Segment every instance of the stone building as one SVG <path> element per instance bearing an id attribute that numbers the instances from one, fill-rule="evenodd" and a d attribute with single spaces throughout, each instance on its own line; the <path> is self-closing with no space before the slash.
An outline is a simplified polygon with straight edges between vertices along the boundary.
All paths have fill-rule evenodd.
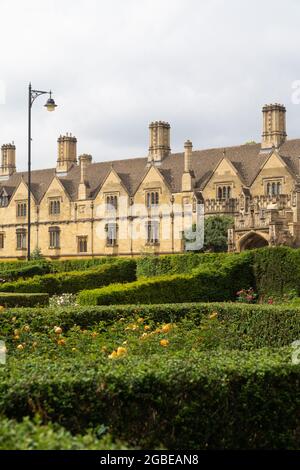
<path id="1" fill-rule="evenodd" d="M 185 247 L 183 231 L 194 223 L 198 215 L 197 206 L 204 207 L 205 216 L 220 214 L 231 215 L 234 219 L 234 228 L 229 230 L 229 250 L 235 251 L 267 245 L 286 244 L 300 247 L 300 139 L 286 140 L 285 106 L 277 104 L 263 106 L 263 130 L 261 143 L 253 143 L 237 146 L 194 151 L 191 141 L 184 142 L 182 153 L 171 153 L 170 142 L 170 124 L 161 121 L 150 123 L 150 141 L 148 155 L 144 157 L 105 162 L 93 162 L 91 155 L 86 154 L 77 156 L 77 139 L 71 135 L 60 136 L 58 140 L 58 151 L 56 168 L 32 171 L 31 198 L 31 248 L 39 247 L 46 257 L 66 257 L 116 255 L 135 255 L 143 252 L 158 253 L 171 253 L 184 251 Z M 27 174 L 16 171 L 16 150 L 13 144 L 2 145 L 2 158 L 0 172 L 0 258 L 26 258 L 27 244 L 27 199 L 28 195 Z"/>

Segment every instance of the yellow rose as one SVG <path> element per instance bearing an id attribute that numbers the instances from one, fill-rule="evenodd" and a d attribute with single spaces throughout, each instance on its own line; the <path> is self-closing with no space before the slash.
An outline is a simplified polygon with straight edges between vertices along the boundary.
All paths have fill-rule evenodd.
<path id="1" fill-rule="evenodd" d="M 57 326 L 55 326 L 54 329 L 55 334 L 60 335 L 62 332 L 62 328 Z"/>
<path id="2" fill-rule="evenodd" d="M 169 340 L 165 339 L 163 339 L 160 341 L 160 345 L 164 347 L 167 347 L 169 344 Z"/>
<path id="3" fill-rule="evenodd" d="M 168 324 L 163 325 L 161 329 L 162 332 L 165 333 L 169 332 L 171 330 L 172 326 L 169 322 Z"/>
<path id="4" fill-rule="evenodd" d="M 109 359 L 113 359 L 117 357 L 118 357 L 117 354 L 116 350 L 115 352 L 114 350 L 108 357 Z"/>
<path id="5" fill-rule="evenodd" d="M 117 355 L 118 357 L 126 354 L 127 353 L 127 349 L 123 347 L 118 347 L 117 350 Z"/>
<path id="6" fill-rule="evenodd" d="M 212 319 L 218 316 L 218 313 L 216 312 L 214 312 L 209 315 L 209 319 Z"/>
<path id="7" fill-rule="evenodd" d="M 22 350 L 24 349 L 24 346 L 21 344 L 20 343 L 17 347 L 17 349 L 21 351 Z"/>

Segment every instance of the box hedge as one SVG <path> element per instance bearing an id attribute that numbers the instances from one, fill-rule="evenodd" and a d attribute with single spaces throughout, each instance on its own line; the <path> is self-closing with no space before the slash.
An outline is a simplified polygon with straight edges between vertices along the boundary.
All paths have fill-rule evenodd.
<path id="1" fill-rule="evenodd" d="M 54 421 L 76 433 L 101 425 L 107 426 L 113 436 L 124 441 L 148 449 L 160 445 L 169 449 L 254 449 L 299 448 L 299 420 L 300 394 L 299 381 L 300 365 L 292 365 L 290 348 L 286 348 L 277 351 L 266 349 L 251 352 L 231 351 L 218 351 L 181 353 L 166 360 L 163 354 L 140 360 L 137 356 L 112 362 L 106 358 L 86 361 L 83 356 L 73 360 L 56 361 L 31 359 L 27 361 L 11 360 L 5 370 L 0 368 L 0 413 L 19 420 L 28 415 L 32 416 L 38 412 L 45 419 Z"/>
<path id="2" fill-rule="evenodd" d="M 181 274 L 185 273 L 187 274 L 191 273 L 193 269 L 197 268 L 203 265 L 211 264 L 218 266 L 228 257 L 228 253 L 186 253 L 184 254 L 162 255 L 163 256 L 151 255 L 144 255 L 136 259 L 137 265 L 137 278 L 160 276 L 164 275 Z"/>
<path id="3" fill-rule="evenodd" d="M 76 293 L 85 287 L 94 288 L 109 284 L 113 282 L 124 282 L 133 281 L 136 277 L 136 265 L 134 261 L 124 259 L 117 263 L 105 264 L 97 268 L 84 271 L 76 271 L 64 273 L 50 274 L 42 276 L 36 276 L 30 279 L 22 280 L 17 281 L 0 285 L 0 292 L 45 292 L 51 295 L 65 293 Z"/>
<path id="4" fill-rule="evenodd" d="M 66 332 L 75 325 L 85 328 L 90 328 L 100 323 L 110 325 L 123 318 L 129 321 L 135 318 L 143 317 L 145 321 L 161 323 L 179 322 L 185 319 L 190 321 L 196 326 L 200 324 L 202 320 L 212 313 L 216 312 L 218 324 L 222 325 L 222 338 L 226 347 L 240 349 L 249 349 L 267 347 L 280 347 L 289 345 L 295 340 L 300 339 L 300 307 L 285 305 L 259 305 L 228 303 L 193 303 L 171 304 L 139 305 L 85 306 L 54 309 L 46 308 L 12 308 L 0 313 L 0 331 L 5 332 L 9 335 L 13 334 L 14 329 L 21 327 L 25 324 L 30 324 L 32 332 L 45 332 L 45 330 L 59 324 Z"/>
<path id="5" fill-rule="evenodd" d="M 52 272 L 62 272 L 75 271 L 77 270 L 82 271 L 86 269 L 96 268 L 108 263 L 114 263 L 123 260 L 130 259 L 129 258 L 110 256 L 95 258 L 69 259 L 63 260 L 51 260 Z"/>
<path id="6" fill-rule="evenodd" d="M 275 295 L 280 296 L 294 289 L 300 296 L 300 249 L 295 249 L 287 247 L 267 247 L 258 249 L 247 252 L 249 265 L 246 269 L 253 270 L 253 286 L 261 296 Z M 137 259 L 137 274 L 138 278 L 157 276 L 168 274 L 176 274 L 189 273 L 195 268 L 201 266 L 212 266 L 219 267 L 233 259 L 240 256 L 244 256 L 244 253 L 239 254 L 219 253 L 193 253 L 191 254 L 184 254 L 161 256 L 144 256 Z"/>
<path id="7" fill-rule="evenodd" d="M 20 278 L 28 278 L 32 277 L 36 275 L 42 275 L 50 273 L 52 268 L 50 263 L 46 262 L 35 263 L 37 264 L 30 263 L 27 264 L 25 263 L 18 268 L 12 269 L 8 269 L 0 272 L 0 282 L 8 281 L 12 281 L 16 280 Z"/>
<path id="8" fill-rule="evenodd" d="M 0 419 L 0 450 L 92 450 L 123 450 L 128 448 L 125 444 L 113 442 L 110 435 L 106 435 L 99 439 L 95 436 L 95 433 L 89 432 L 84 435 L 77 435 L 73 436 L 69 431 L 55 423 L 42 424 L 38 419 L 31 420 L 27 417 L 20 422 L 3 418 Z"/>
<path id="9" fill-rule="evenodd" d="M 111 285 L 101 289 L 89 290 L 82 291 L 78 297 L 79 303 L 83 305 L 99 305 L 141 303 L 175 303 L 179 302 L 216 301 L 233 300 L 238 290 L 252 286 L 254 282 L 253 275 L 253 270 L 249 268 L 251 261 L 249 263 L 249 255 L 246 253 L 237 257 L 231 257 L 224 261 L 219 269 L 214 266 L 204 266 L 195 270 L 193 274 L 187 275 L 182 275 L 164 276 L 141 280 L 132 283 Z"/>
<path id="10" fill-rule="evenodd" d="M 7 308 L 14 307 L 26 307 L 47 306 L 49 303 L 49 295 L 46 293 L 4 293 L 0 292 L 0 305 Z"/>

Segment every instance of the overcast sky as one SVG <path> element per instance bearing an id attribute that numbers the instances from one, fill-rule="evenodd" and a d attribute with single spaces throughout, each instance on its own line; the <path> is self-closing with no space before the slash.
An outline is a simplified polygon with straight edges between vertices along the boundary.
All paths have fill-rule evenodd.
<path id="1" fill-rule="evenodd" d="M 78 138 L 78 153 L 91 153 L 96 161 L 147 155 L 148 146 L 148 123 L 153 120 L 165 120 L 171 123 L 171 145 L 173 151 L 182 151 L 185 139 L 192 139 L 195 149 L 240 144 L 250 140 L 260 141 L 262 104 L 281 101 L 287 108 L 287 130 L 289 138 L 300 137 L 300 104 L 292 103 L 293 83 L 300 79 L 300 1 L 294 0 L 146 0 L 0 0 L 1 81 L 6 87 L 5 101 L 1 106 L 0 144 L 14 141 L 17 147 L 17 165 L 20 170 L 26 169 L 27 153 L 27 87 L 30 80 L 35 88 L 53 91 L 58 107 L 54 113 L 47 113 L 43 107 L 45 100 L 42 96 L 35 102 L 33 112 L 33 168 L 55 167 L 57 152 L 57 139 L 60 133 L 72 132 Z"/>

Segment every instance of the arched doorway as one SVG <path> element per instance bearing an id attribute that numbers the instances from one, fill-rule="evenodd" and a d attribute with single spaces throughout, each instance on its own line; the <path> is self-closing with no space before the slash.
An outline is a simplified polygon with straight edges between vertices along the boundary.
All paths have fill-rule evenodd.
<path id="1" fill-rule="evenodd" d="M 239 241 L 240 251 L 241 251 L 259 248 L 261 248 L 269 245 L 268 241 L 261 235 L 259 233 L 255 232 L 249 232 L 241 238 L 240 243 Z"/>

